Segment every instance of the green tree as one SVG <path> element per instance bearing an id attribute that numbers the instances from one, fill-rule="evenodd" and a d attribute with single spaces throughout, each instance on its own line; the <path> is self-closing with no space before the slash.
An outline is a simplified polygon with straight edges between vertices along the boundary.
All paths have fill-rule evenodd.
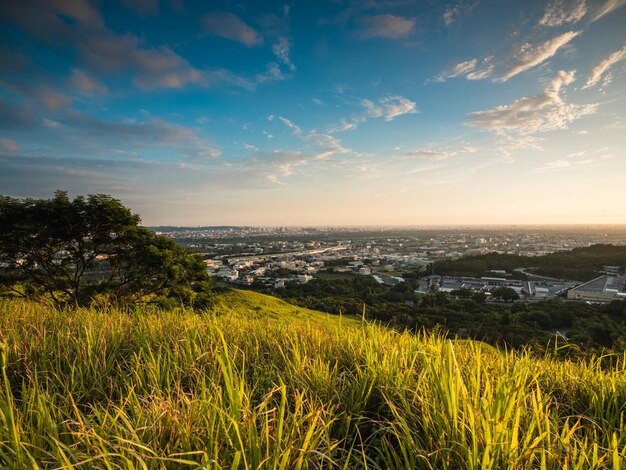
<path id="1" fill-rule="evenodd" d="M 139 225 L 141 219 L 118 200 L 104 194 L 96 194 L 70 199 L 65 192 L 57 191 L 52 199 L 20 199 L 0 196 L 0 285 L 10 294 L 33 298 L 48 298 L 57 303 L 87 304 L 96 299 L 103 298 L 122 303 L 150 302 L 169 298 L 188 303 L 207 298 L 209 278 L 202 260 L 175 244 L 173 240 L 160 236 Z"/>
<path id="2" fill-rule="evenodd" d="M 491 291 L 492 295 L 492 298 L 497 299 L 501 299 L 505 301 L 510 301 L 512 302 L 520 298 L 518 294 L 513 288 L 501 286 L 496 288 Z"/>

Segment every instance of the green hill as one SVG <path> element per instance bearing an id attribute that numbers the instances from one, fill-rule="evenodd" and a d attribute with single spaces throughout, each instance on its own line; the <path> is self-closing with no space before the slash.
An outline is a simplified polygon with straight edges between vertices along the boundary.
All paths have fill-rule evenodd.
<path id="1" fill-rule="evenodd" d="M 319 325 L 332 324 L 337 320 L 337 316 L 297 306 L 276 297 L 246 290 L 233 289 L 223 294 L 219 295 L 212 310 L 213 314 L 234 314 L 251 318 L 269 319 L 286 321 L 301 320 Z M 357 325 L 353 316 L 346 316 L 343 324 Z"/>
<path id="2" fill-rule="evenodd" d="M 623 272 L 626 268 L 626 246 L 620 246 L 600 244 L 578 248 L 571 250 L 552 253 L 542 256 L 523 256 L 493 253 L 463 257 L 457 260 L 444 260 L 435 262 L 435 272 L 442 275 L 461 276 L 473 276 L 477 277 L 491 275 L 489 270 L 504 270 L 510 273 L 519 268 L 532 268 L 528 271 L 544 276 L 581 281 L 587 281 L 599 275 L 600 271 L 604 265 L 614 265 L 619 266 Z"/>
<path id="3" fill-rule="evenodd" d="M 0 390 L 0 466 L 4 468 L 322 468 L 619 468 L 626 457 L 626 357 L 565 361 L 537 358 L 526 352 L 499 351 L 474 341 L 448 341 L 437 335 L 400 333 L 356 320 L 309 311 L 254 292 L 235 291 L 220 295 L 213 310 L 202 314 L 187 310 L 162 311 L 152 306 L 133 311 L 76 309 L 60 310 L 18 300 L 0 302 L 0 340 L 2 375 Z"/>

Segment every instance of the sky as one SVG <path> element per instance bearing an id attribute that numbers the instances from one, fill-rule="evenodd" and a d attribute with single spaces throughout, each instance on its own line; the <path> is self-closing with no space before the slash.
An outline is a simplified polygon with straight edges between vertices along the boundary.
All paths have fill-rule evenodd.
<path id="1" fill-rule="evenodd" d="M 626 222 L 626 0 L 554 0 L 550 2 L 501 0 L 330 0 L 278 2 L 264 1 L 121 0 L 24 0 L 0 2 L 0 195 L 49 198 L 58 189 L 77 195 L 100 193 L 112 195 L 141 215 L 144 225 L 457 225 L 480 224 L 607 224 Z"/>

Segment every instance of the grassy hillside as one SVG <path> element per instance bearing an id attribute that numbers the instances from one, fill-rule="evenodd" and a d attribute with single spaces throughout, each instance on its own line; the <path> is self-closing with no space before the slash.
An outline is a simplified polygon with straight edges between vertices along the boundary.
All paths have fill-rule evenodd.
<path id="1" fill-rule="evenodd" d="M 602 369 L 597 359 L 579 363 L 537 359 L 525 353 L 500 352 L 475 341 L 453 342 L 434 336 L 401 334 L 359 321 L 312 312 L 255 293 L 235 291 L 222 296 L 213 312 L 201 315 L 190 311 L 145 310 L 136 312 L 78 310 L 60 311 L 20 301 L 0 302 L 0 338 L 2 377 L 0 392 L 0 466 L 10 468 L 285 468 L 619 468 L 626 457 L 626 357 L 616 358 L 614 367 Z"/>

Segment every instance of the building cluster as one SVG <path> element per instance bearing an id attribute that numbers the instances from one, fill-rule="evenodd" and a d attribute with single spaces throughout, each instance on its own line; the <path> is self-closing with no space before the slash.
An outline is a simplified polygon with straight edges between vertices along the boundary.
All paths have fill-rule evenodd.
<path id="1" fill-rule="evenodd" d="M 433 275 L 424 277 L 420 281 L 420 286 L 416 293 L 421 294 L 437 292 L 452 293 L 465 289 L 476 293 L 481 292 L 490 297 L 493 290 L 499 287 L 508 287 L 517 293 L 520 298 L 540 300 L 553 297 L 564 296 L 567 290 L 575 287 L 577 283 L 562 281 L 550 280 L 528 281 L 512 279 L 506 277 L 486 276 L 478 278 L 468 277 L 440 276 Z M 506 275 L 506 273 L 501 272 L 493 274 Z"/>
<path id="2" fill-rule="evenodd" d="M 590 302 L 609 302 L 615 300 L 626 300 L 626 292 L 625 275 L 620 273 L 620 266 L 604 266 L 604 274 L 592 280 L 577 286 L 567 292 L 567 299 L 572 300 L 578 300 Z"/>
<path id="3" fill-rule="evenodd" d="M 419 270 L 436 261 L 490 253 L 535 256 L 601 243 L 626 244 L 626 232 L 608 228 L 602 230 L 577 227 L 566 230 L 544 228 L 479 228 L 455 229 L 368 227 L 357 228 L 255 227 L 201 227 L 195 228 L 161 227 L 158 231 L 204 256 L 209 274 L 233 283 L 280 288 L 288 282 L 307 283 L 316 276 L 346 273 L 371 276 L 379 283 L 391 286 L 403 281 L 403 273 Z M 624 278 L 609 269 L 602 277 L 579 286 L 552 280 L 522 281 L 512 279 L 510 274 L 494 271 L 489 278 L 460 278 L 433 276 L 422 279 L 419 292 L 448 292 L 464 288 L 488 294 L 496 287 L 511 287 L 521 298 L 536 299 L 563 296 L 571 300 L 604 301 L 624 298 Z"/>
<path id="4" fill-rule="evenodd" d="M 370 243 L 348 244 L 344 242 L 337 245 L 321 248 L 313 247 L 309 249 L 295 252 L 267 255 L 227 257 L 218 257 L 205 260 L 209 274 L 235 283 L 246 284 L 259 283 L 276 287 L 283 287 L 285 282 L 307 283 L 322 269 L 338 273 L 348 273 L 364 275 L 373 275 L 378 282 L 384 284 L 392 284 L 399 277 L 390 275 L 411 268 L 421 268 L 429 262 L 421 258 L 416 253 L 402 254 L 382 254 L 380 249 Z"/>
<path id="5" fill-rule="evenodd" d="M 608 230 L 586 230 L 579 228 L 568 231 L 530 228 L 508 229 L 487 228 L 445 229 L 370 227 L 355 228 L 257 227 L 199 227 L 195 228 L 173 227 L 158 227 L 156 232 L 174 238 L 177 242 L 209 257 L 222 256 L 276 254 L 326 248 L 342 243 L 356 246 L 366 244 L 374 246 L 384 254 L 408 255 L 413 254 L 422 259 L 432 261 L 444 259 L 455 259 L 463 256 L 484 254 L 492 252 L 534 256 L 601 243 L 626 244 L 626 234 Z"/>

